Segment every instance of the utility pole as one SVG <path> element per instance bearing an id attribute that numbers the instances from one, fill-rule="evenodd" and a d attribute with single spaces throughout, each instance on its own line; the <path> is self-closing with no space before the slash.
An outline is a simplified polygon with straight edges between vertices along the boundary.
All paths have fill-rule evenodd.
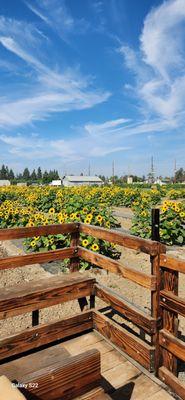
<path id="1" fill-rule="evenodd" d="M 91 166 L 89 161 L 88 172 L 89 177 L 91 174 Z"/>
<path id="2" fill-rule="evenodd" d="M 115 166 L 114 161 L 113 159 L 112 166 L 112 181 L 114 185 L 115 182 Z"/>
<path id="3" fill-rule="evenodd" d="M 174 183 L 176 183 L 176 170 L 177 172 L 176 164 L 176 160 L 175 158 L 174 165 Z"/>
<path id="4" fill-rule="evenodd" d="M 151 158 L 151 183 L 154 183 L 155 179 L 154 174 L 154 166 L 153 155 Z"/>

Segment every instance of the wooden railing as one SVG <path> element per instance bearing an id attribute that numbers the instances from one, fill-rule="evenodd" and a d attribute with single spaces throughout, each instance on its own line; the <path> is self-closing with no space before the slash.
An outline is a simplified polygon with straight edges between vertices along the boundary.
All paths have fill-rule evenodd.
<path id="1" fill-rule="evenodd" d="M 178 337 L 178 314 L 185 316 L 185 301 L 178 297 L 178 272 L 185 273 L 185 262 L 166 256 L 166 247 L 158 242 L 127 235 L 117 231 L 79 223 L 69 223 L 71 224 L 54 225 L 26 228 L 0 229 L 0 241 L 29 237 L 62 233 L 71 235 L 71 242 L 69 248 L 4 258 L 0 260 L 0 270 L 20 267 L 37 263 L 43 263 L 57 260 L 70 259 L 70 269 L 72 273 L 79 269 L 80 258 L 98 267 L 117 274 L 126 279 L 149 290 L 151 294 L 151 315 L 146 314 L 144 310 L 133 304 L 121 295 L 108 288 L 103 286 L 91 278 L 89 281 L 81 282 L 73 274 L 76 286 L 72 285 L 70 289 L 61 290 L 60 282 L 53 282 L 48 290 L 43 286 L 40 292 L 35 289 L 38 297 L 34 304 L 28 304 L 25 288 L 21 292 L 23 303 L 18 306 L 13 306 L 14 293 L 9 297 L 10 301 L 9 306 L 0 299 L 0 318 L 19 314 L 20 310 L 33 312 L 33 326 L 38 325 L 32 328 L 25 333 L 21 333 L 12 339 L 7 339 L 0 342 L 0 359 L 10 354 L 17 354 L 20 343 L 23 349 L 29 349 L 45 343 L 57 337 L 66 337 L 67 332 L 80 333 L 84 328 L 96 330 L 148 370 L 155 373 L 178 394 L 185 400 L 185 388 L 177 377 L 177 357 L 185 362 L 185 344 Z M 80 245 L 80 234 L 92 236 L 99 239 L 108 241 L 117 245 L 142 252 L 150 255 L 151 273 L 145 273 L 137 269 L 126 266 L 122 263 L 87 249 Z M 81 310 L 88 306 L 88 310 L 76 318 L 70 319 L 65 324 L 62 320 L 51 327 L 39 325 L 38 310 L 70 299 L 78 299 Z M 123 327 L 95 307 L 95 297 L 100 298 L 112 311 L 130 322 L 140 330 L 140 335 Z M 30 296 L 35 296 L 32 289 Z M 81 328 L 77 327 L 77 323 L 81 324 Z M 146 340 L 146 335 L 152 339 Z M 53 290 L 55 293 L 52 298 Z"/>
<path id="2" fill-rule="evenodd" d="M 185 317 L 185 298 L 178 297 L 179 281 L 179 273 L 185 274 L 185 261 L 167 256 L 162 254 L 160 257 L 161 279 L 160 303 L 162 319 L 162 325 L 163 329 L 159 331 L 159 342 L 161 350 L 162 359 L 161 366 L 159 369 L 159 376 L 165 383 L 171 387 L 173 391 L 183 399 L 185 399 L 185 385 L 177 378 L 178 372 L 178 360 L 185 362 L 185 343 L 178 338 L 179 333 L 178 328 L 178 315 Z"/>

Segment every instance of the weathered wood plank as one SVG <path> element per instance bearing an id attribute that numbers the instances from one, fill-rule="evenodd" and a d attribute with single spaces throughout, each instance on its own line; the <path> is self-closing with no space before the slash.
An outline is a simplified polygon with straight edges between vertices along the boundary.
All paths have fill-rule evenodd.
<path id="1" fill-rule="evenodd" d="M 170 306 L 171 302 L 163 296 L 161 290 L 160 305 L 165 304 L 161 309 L 162 312 L 163 328 L 167 330 L 175 336 L 179 335 L 178 334 L 178 311 L 175 307 L 173 310 Z M 167 293 L 167 296 L 171 294 L 175 296 L 178 296 L 178 272 L 170 269 L 165 268 L 161 268 L 161 286 L 163 289 L 163 293 Z M 177 360 L 172 353 L 168 352 L 166 349 L 162 348 L 162 352 L 163 366 L 165 367 L 176 375 L 177 373 Z M 175 298 L 177 298 L 178 301 L 178 297 Z"/>
<path id="2" fill-rule="evenodd" d="M 95 287 L 95 294 L 105 302 L 111 305 L 112 308 L 122 314 L 131 321 L 135 324 L 144 329 L 147 333 L 152 334 L 156 332 L 156 320 L 140 310 L 121 296 L 117 294 L 112 290 L 103 286 L 103 285 L 96 284 Z"/>
<path id="3" fill-rule="evenodd" d="M 73 357 L 68 357 L 60 363 L 59 361 L 49 367 L 44 368 L 22 378 L 21 383 L 27 385 L 29 393 L 33 393 L 34 394 L 43 400 L 55 400 L 60 398 L 60 400 L 68 400 L 84 393 L 89 390 L 99 386 L 101 378 L 100 369 L 100 353 L 94 349 Z"/>
<path id="4" fill-rule="evenodd" d="M 54 322 L 50 324 L 44 324 L 37 327 L 27 329 L 24 331 L 4 339 L 0 340 L 0 360 L 28 351 L 58 340 L 83 332 L 93 328 L 92 315 L 92 311 L 87 311 L 73 317 Z"/>
<path id="5" fill-rule="evenodd" d="M 86 224 L 81 223 L 80 226 L 80 232 L 84 234 L 90 235 L 94 237 L 114 243 L 122 246 L 141 251 L 148 254 L 153 255 L 157 254 L 158 249 L 157 248 L 157 242 L 140 238 L 130 235 L 125 235 L 124 233 L 116 231 L 117 230 L 110 230 L 103 228 Z M 164 245 L 160 245 L 161 247 L 161 251 L 166 248 L 165 247 Z"/>
<path id="6" fill-rule="evenodd" d="M 75 273 L 62 276 L 56 276 L 41 280 L 28 282 L 12 287 L 6 287 L 0 290 L 0 320 L 8 317 L 22 314 L 26 312 L 32 311 L 75 299 L 81 298 L 92 294 L 95 281 L 96 280 L 78 273 Z"/>
<path id="7" fill-rule="evenodd" d="M 72 233 L 71 236 L 71 242 L 70 244 L 71 248 L 77 247 L 79 244 L 80 238 L 79 227 L 79 223 L 78 225 L 78 229 L 77 231 Z M 79 267 L 79 258 L 77 253 L 76 256 L 72 258 L 71 257 L 70 264 L 70 271 L 73 272 L 78 271 Z M 77 250 L 76 253 L 78 252 Z"/>
<path id="8" fill-rule="evenodd" d="M 161 246 L 159 242 L 157 245 L 157 250 L 158 248 L 157 254 L 154 256 L 150 256 L 151 269 L 151 273 L 155 275 L 156 277 L 156 290 L 151 293 L 151 313 L 152 317 L 156 319 L 158 321 L 162 322 L 162 318 L 160 306 L 160 298 L 161 280 L 160 261 L 159 257 L 160 257 Z M 160 365 L 160 361 L 161 355 L 160 356 L 159 336 L 159 332 L 158 334 L 159 329 L 157 329 L 155 334 L 153 335 L 151 339 L 151 343 L 155 346 L 155 373 L 157 374 L 158 369 Z M 159 212 L 157 212 L 157 222 L 159 222 Z M 157 230 L 159 236 L 159 224 L 157 224 Z M 154 215 L 155 217 L 155 213 L 154 211 Z"/>
<path id="9" fill-rule="evenodd" d="M 0 241 L 17 239 L 29 237 L 39 236 L 43 236 L 61 234 L 66 234 L 74 232 L 79 229 L 78 228 L 78 224 L 76 223 L 67 223 L 63 224 L 59 224 L 42 226 L 34 227 L 12 228 L 4 229 L 0 229 Z"/>
<path id="10" fill-rule="evenodd" d="M 75 253 L 76 254 L 77 250 L 74 246 L 74 248 L 67 248 L 43 252 L 39 252 L 18 256 L 13 256 L 0 259 L 0 270 L 8 269 L 13 268 L 22 267 L 27 265 L 31 265 L 36 263 L 40 263 L 40 264 L 51 261 L 61 260 L 73 257 Z"/>
<path id="11" fill-rule="evenodd" d="M 78 253 L 81 258 L 91 263 L 109 271 L 114 273 L 119 274 L 126 279 L 128 279 L 142 286 L 148 288 L 146 289 L 155 290 L 156 288 L 156 279 L 154 275 L 149 275 L 132 268 L 123 266 L 121 263 L 110 258 L 91 251 L 79 246 L 78 249 Z"/>
<path id="12" fill-rule="evenodd" d="M 181 340 L 176 337 L 167 331 L 167 330 L 164 329 L 160 331 L 159 336 L 159 341 L 160 345 L 170 352 L 178 358 L 183 361 L 185 361 L 185 343 Z"/>
<path id="13" fill-rule="evenodd" d="M 163 290 L 159 293 L 161 293 L 161 298 L 160 302 L 161 306 L 170 311 L 172 311 L 185 317 L 185 299 L 178 296 L 177 296 L 171 292 L 166 290 Z"/>
<path id="14" fill-rule="evenodd" d="M 179 396 L 184 400 L 185 400 L 185 385 L 171 372 L 165 367 L 164 366 L 159 368 L 159 376 L 162 381 L 168 386 Z"/>
<path id="15" fill-rule="evenodd" d="M 161 267 L 165 267 L 165 268 L 185 274 L 185 261 L 177 258 L 170 257 L 164 254 L 161 254 L 160 257 L 160 263 Z"/>
<path id="16" fill-rule="evenodd" d="M 155 348 L 149 345 L 138 338 L 133 334 L 130 333 L 125 329 L 121 327 L 116 323 L 108 318 L 97 311 L 93 311 L 93 320 L 94 328 L 113 343 L 119 347 L 127 354 L 147 369 L 153 372 L 153 362 L 151 362 L 154 355 Z"/>

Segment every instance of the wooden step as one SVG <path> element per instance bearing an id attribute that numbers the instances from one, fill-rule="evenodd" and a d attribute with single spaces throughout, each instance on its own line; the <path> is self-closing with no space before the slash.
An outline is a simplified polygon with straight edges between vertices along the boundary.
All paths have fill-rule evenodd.
<path id="1" fill-rule="evenodd" d="M 0 375 L 5 375 L 10 381 L 14 381 L 25 388 L 22 392 L 28 400 L 34 395 L 41 400 L 52 400 L 59 399 L 64 400 L 72 399 L 85 393 L 97 387 L 99 387 L 101 378 L 100 369 L 100 353 L 95 349 L 90 350 L 75 356 L 71 356 L 67 350 L 60 344 L 20 358 L 9 362 L 0 366 Z"/>
<path id="2" fill-rule="evenodd" d="M 24 385 L 27 389 L 23 391 L 24 395 L 32 393 L 37 396 L 41 400 L 68 400 L 73 399 L 79 395 L 83 394 L 92 389 L 99 386 L 101 381 L 100 366 L 100 353 L 95 349 L 91 350 L 76 356 L 68 356 L 64 359 L 62 358 L 51 365 L 31 373 L 23 376 L 19 381 L 19 383 Z"/>
<path id="3" fill-rule="evenodd" d="M 0 290 L 0 319 L 3 319 L 39 309 L 44 308 L 61 303 L 91 295 L 94 287 L 95 279 L 91 278 L 86 275 L 78 273 L 71 274 L 68 274 L 56 276 L 35 281 L 26 282 L 22 284 L 10 287 L 5 287 Z"/>

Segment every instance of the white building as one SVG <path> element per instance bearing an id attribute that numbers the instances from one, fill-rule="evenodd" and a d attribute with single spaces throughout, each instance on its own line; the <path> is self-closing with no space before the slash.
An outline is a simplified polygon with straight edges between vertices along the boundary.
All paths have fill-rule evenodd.
<path id="1" fill-rule="evenodd" d="M 95 176 L 65 176 L 63 179 L 63 185 L 67 187 L 72 186 L 79 186 L 86 185 L 91 186 L 96 185 L 100 186 L 103 185 L 103 182 L 99 177 Z"/>
<path id="2" fill-rule="evenodd" d="M 128 176 L 127 179 L 127 184 L 133 184 L 133 177 L 132 176 Z"/>
<path id="3" fill-rule="evenodd" d="M 0 180 L 0 184 L 1 188 L 3 186 L 10 186 L 11 184 L 9 180 Z"/>
<path id="4" fill-rule="evenodd" d="M 61 186 L 62 185 L 62 181 L 60 180 L 54 180 L 49 184 L 52 186 Z"/>
<path id="5" fill-rule="evenodd" d="M 27 182 L 18 182 L 17 185 L 19 187 L 26 187 L 27 186 Z"/>

